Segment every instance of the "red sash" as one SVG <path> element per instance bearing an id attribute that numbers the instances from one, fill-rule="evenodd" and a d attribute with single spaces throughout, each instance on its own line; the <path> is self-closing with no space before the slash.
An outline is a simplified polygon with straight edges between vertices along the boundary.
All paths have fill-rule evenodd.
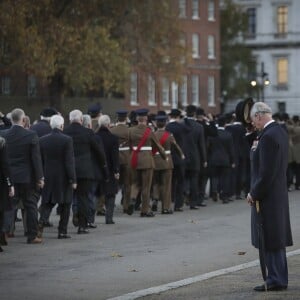
<path id="1" fill-rule="evenodd" d="M 138 161 L 138 153 L 145 143 L 151 132 L 151 129 L 148 127 L 147 127 L 138 145 L 136 150 L 132 149 L 133 153 L 132 152 L 131 164 L 132 168 L 136 169 Z"/>
<path id="2" fill-rule="evenodd" d="M 170 135 L 171 134 L 167 131 L 165 131 L 163 135 L 161 137 L 159 141 L 162 146 L 163 146 Z M 152 154 L 155 155 L 158 151 L 159 150 L 156 149 L 152 150 Z"/>

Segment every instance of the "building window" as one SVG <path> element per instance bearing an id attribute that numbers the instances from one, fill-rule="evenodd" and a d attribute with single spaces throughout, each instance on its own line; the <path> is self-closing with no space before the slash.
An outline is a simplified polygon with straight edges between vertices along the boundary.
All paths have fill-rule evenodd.
<path id="1" fill-rule="evenodd" d="M 215 78 L 213 76 L 209 76 L 208 79 L 208 106 L 215 106 Z"/>
<path id="2" fill-rule="evenodd" d="M 10 77 L 6 76 L 2 77 L 2 94 L 5 95 L 10 95 L 11 91 L 10 90 L 11 81 Z"/>
<path id="3" fill-rule="evenodd" d="M 283 57 L 277 59 L 277 85 L 278 89 L 287 89 L 288 83 L 288 59 Z"/>
<path id="4" fill-rule="evenodd" d="M 137 93 L 138 84 L 137 81 L 137 73 L 135 72 L 130 74 L 130 101 L 131 105 L 136 105 L 138 104 Z"/>
<path id="5" fill-rule="evenodd" d="M 247 11 L 248 22 L 247 35 L 248 39 L 249 38 L 253 37 L 252 38 L 256 36 L 256 8 L 248 8 Z"/>
<path id="6" fill-rule="evenodd" d="M 37 87 L 37 81 L 35 76 L 32 75 L 28 76 L 27 89 L 28 98 L 29 97 L 35 97 L 37 93 L 36 89 Z"/>
<path id="7" fill-rule="evenodd" d="M 200 101 L 199 100 L 199 76 L 197 75 L 192 75 L 192 104 L 196 106 L 199 106 Z"/>
<path id="8" fill-rule="evenodd" d="M 171 101 L 172 105 L 172 108 L 177 108 L 178 106 L 178 84 L 176 82 L 172 82 L 171 87 L 171 91 L 172 103 Z"/>
<path id="9" fill-rule="evenodd" d="M 148 104 L 151 105 L 156 105 L 155 90 L 155 80 L 150 74 L 148 77 Z"/>
<path id="10" fill-rule="evenodd" d="M 186 0 L 178 0 L 179 10 L 179 17 L 182 18 L 186 18 Z"/>
<path id="11" fill-rule="evenodd" d="M 180 92 L 180 99 L 182 106 L 186 107 L 187 105 L 187 76 L 185 75 L 183 76 L 182 77 L 182 81 L 180 87 L 179 94 Z"/>
<path id="12" fill-rule="evenodd" d="M 209 0 L 208 7 L 208 20 L 210 21 L 214 21 L 215 19 L 215 4 L 214 0 Z"/>
<path id="13" fill-rule="evenodd" d="M 208 58 L 211 59 L 215 59 L 215 41 L 214 36 L 210 35 L 208 37 Z"/>
<path id="14" fill-rule="evenodd" d="M 199 19 L 199 0 L 192 0 L 192 19 Z"/>
<path id="15" fill-rule="evenodd" d="M 283 36 L 287 33 L 288 27 L 288 7 L 286 6 L 280 6 L 278 7 L 277 8 L 277 34 L 280 36 L 284 35 Z"/>
<path id="16" fill-rule="evenodd" d="M 197 34 L 192 34 L 192 57 L 194 58 L 198 58 L 200 57 L 199 42 L 199 35 Z"/>
<path id="17" fill-rule="evenodd" d="M 162 80 L 162 104 L 165 106 L 170 104 L 169 89 L 169 81 L 168 79 L 164 77 Z"/>

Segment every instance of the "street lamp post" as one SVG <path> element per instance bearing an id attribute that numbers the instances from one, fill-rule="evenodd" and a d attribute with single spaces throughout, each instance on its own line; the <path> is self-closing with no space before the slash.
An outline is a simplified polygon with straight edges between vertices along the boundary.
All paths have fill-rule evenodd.
<path id="1" fill-rule="evenodd" d="M 265 72 L 264 67 L 264 62 L 261 62 L 261 71 L 255 76 L 259 78 L 259 82 L 255 79 L 251 80 L 250 85 L 251 83 L 252 87 L 256 87 L 259 89 L 260 93 L 260 99 L 263 103 L 265 99 L 264 90 L 265 86 L 267 86 L 271 83 L 270 82 L 268 78 L 268 73 Z"/>

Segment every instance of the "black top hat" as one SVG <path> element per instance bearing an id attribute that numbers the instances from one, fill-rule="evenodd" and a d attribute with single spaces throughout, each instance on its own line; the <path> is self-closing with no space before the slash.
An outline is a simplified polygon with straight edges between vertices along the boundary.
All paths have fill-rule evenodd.
<path id="1" fill-rule="evenodd" d="M 176 117 L 181 116 L 181 111 L 177 109 L 171 109 L 170 113 L 168 114 L 171 116 L 172 116 Z"/>
<path id="2" fill-rule="evenodd" d="M 53 108 L 49 107 L 44 109 L 43 109 L 40 114 L 40 116 L 47 117 L 52 117 L 54 115 L 58 114 L 57 110 Z"/>
<path id="3" fill-rule="evenodd" d="M 166 121 L 168 117 L 166 116 L 168 115 L 157 115 L 155 118 L 156 121 Z"/>

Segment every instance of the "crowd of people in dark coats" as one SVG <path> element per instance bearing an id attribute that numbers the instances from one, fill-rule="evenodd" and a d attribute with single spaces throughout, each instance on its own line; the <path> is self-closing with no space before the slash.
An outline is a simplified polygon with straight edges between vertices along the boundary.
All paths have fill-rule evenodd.
<path id="1" fill-rule="evenodd" d="M 95 216 L 104 215 L 106 224 L 114 224 L 115 199 L 118 192 L 122 193 L 121 203 L 125 214 L 131 215 L 138 210 L 141 217 L 154 217 L 159 208 L 162 214 L 171 214 L 183 211 L 185 205 L 190 209 L 195 210 L 206 206 L 209 198 L 224 204 L 240 199 L 244 199 L 250 188 L 250 161 L 249 154 L 252 143 L 246 137 L 252 133 L 234 113 L 215 117 L 192 105 L 188 105 L 185 110 L 172 109 L 168 112 L 160 111 L 151 115 L 147 109 L 139 109 L 130 113 L 125 110 L 116 111 L 116 122 L 113 123 L 108 115 L 101 113 L 101 104 L 94 104 L 88 107 L 87 115 L 76 109 L 70 112 L 67 126 L 60 113 L 53 108 L 45 108 L 40 114 L 40 119 L 30 126 L 30 120 L 22 109 L 16 108 L 6 115 L 0 113 L 0 245 L 6 245 L 8 239 L 14 237 L 15 223 L 18 219 L 18 210 L 21 210 L 25 236 L 28 244 L 41 244 L 44 228 L 54 225 L 49 221 L 54 207 L 60 216 L 58 227 L 58 239 L 69 239 L 68 228 L 70 216 L 78 234 L 88 234 L 90 229 L 96 228 Z M 300 124 L 298 115 L 290 119 L 284 114 L 276 114 L 273 118 L 288 131 L 290 140 L 289 165 L 287 175 L 289 188 L 300 189 Z"/>

